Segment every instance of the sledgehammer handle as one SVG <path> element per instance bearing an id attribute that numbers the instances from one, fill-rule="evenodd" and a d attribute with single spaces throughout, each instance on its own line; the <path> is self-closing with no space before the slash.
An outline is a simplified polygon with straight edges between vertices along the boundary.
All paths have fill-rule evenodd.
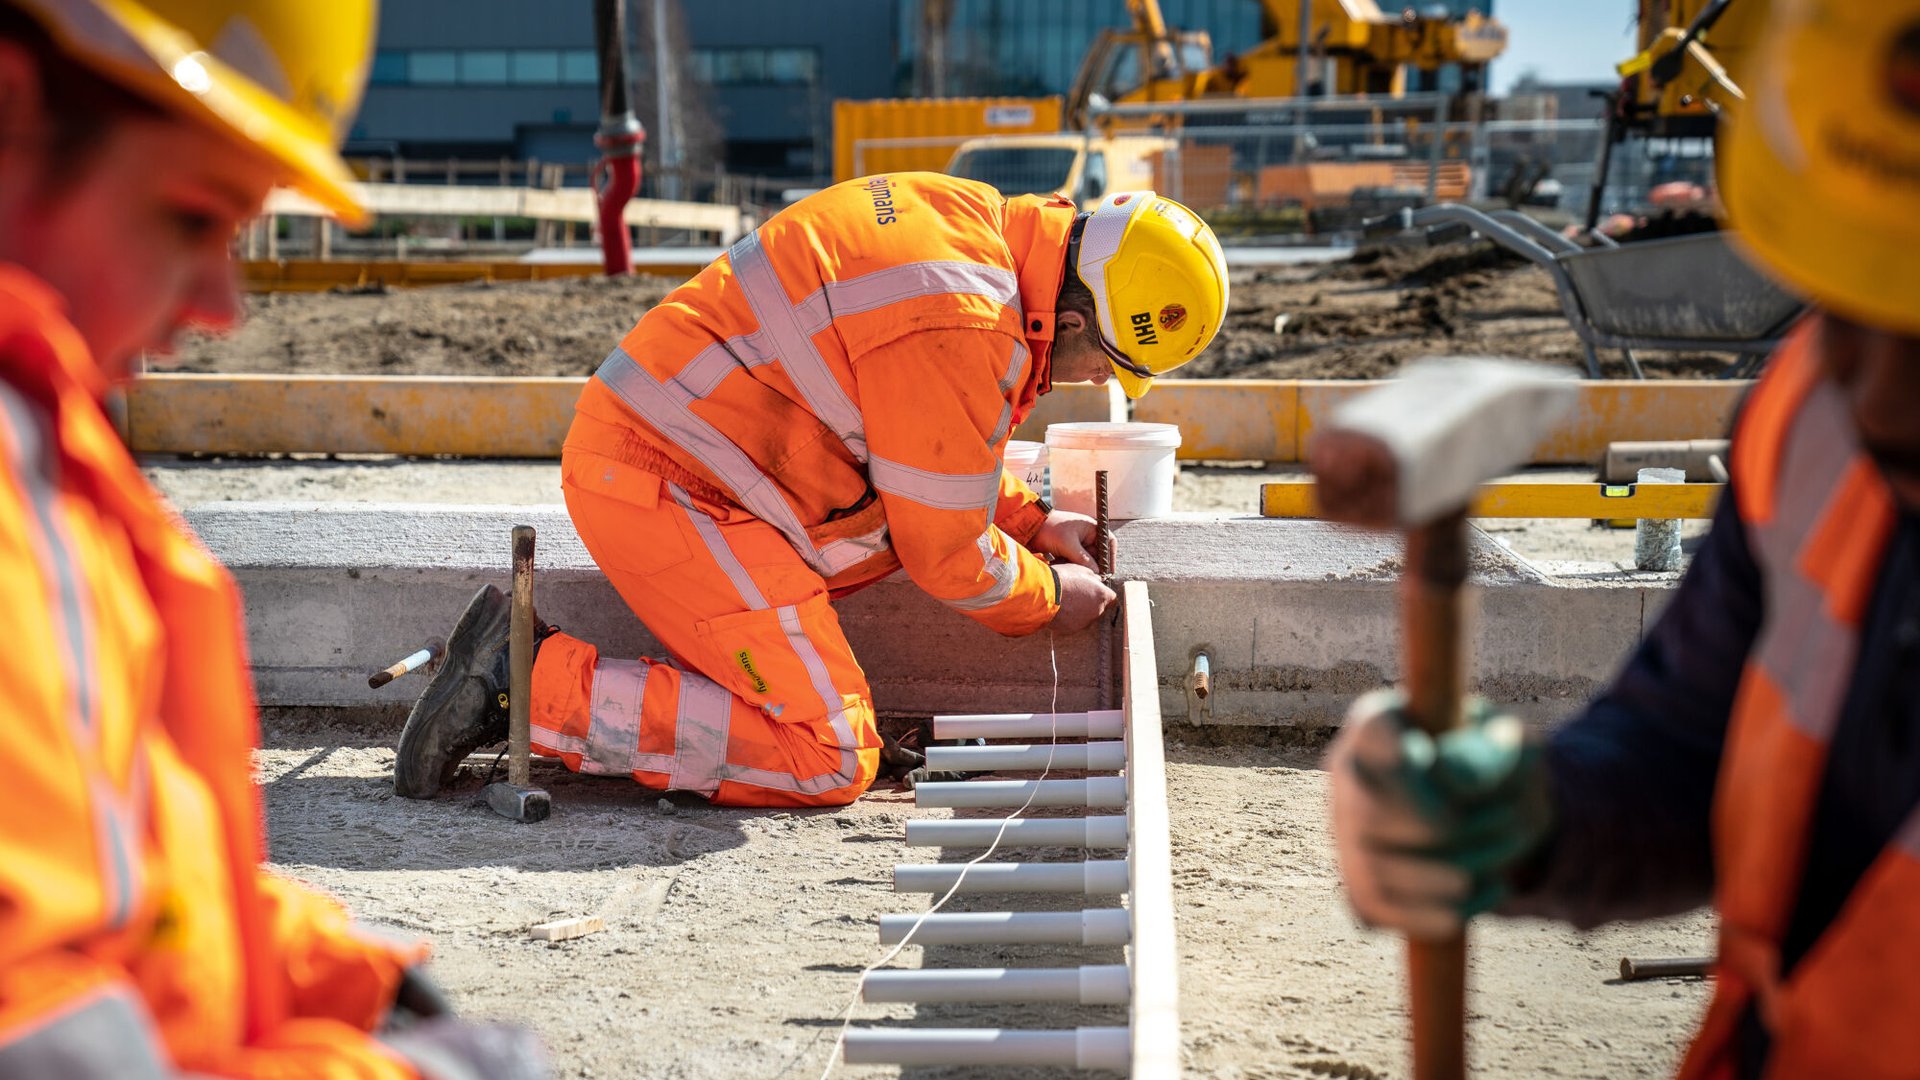
<path id="1" fill-rule="evenodd" d="M 508 772 L 509 784 L 526 788 L 530 782 L 530 709 L 532 665 L 534 656 L 533 599 L 533 579 L 535 528 L 518 524 L 513 528 L 512 581 L 509 648 L 510 654 Z"/>
<path id="2" fill-rule="evenodd" d="M 1402 591 L 1408 717 L 1415 726 L 1436 735 L 1458 726 L 1463 675 L 1461 596 L 1468 569 L 1467 528 L 1463 511 L 1412 529 L 1407 533 Z M 1409 983 L 1416 1080 L 1459 1080 L 1465 1076 L 1465 931 L 1449 941 L 1436 942 L 1409 941 Z"/>

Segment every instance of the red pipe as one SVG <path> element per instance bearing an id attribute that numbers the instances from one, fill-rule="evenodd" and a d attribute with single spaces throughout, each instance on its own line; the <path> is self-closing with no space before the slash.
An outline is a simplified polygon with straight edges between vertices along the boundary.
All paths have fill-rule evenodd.
<path id="1" fill-rule="evenodd" d="M 630 129 L 609 133 L 604 126 L 594 141 L 604 156 L 596 164 L 591 180 L 597 193 L 597 205 L 604 272 L 611 278 L 631 273 L 631 244 L 624 218 L 624 208 L 640 187 L 642 170 L 640 153 L 645 140 L 645 131 L 635 122 Z"/>

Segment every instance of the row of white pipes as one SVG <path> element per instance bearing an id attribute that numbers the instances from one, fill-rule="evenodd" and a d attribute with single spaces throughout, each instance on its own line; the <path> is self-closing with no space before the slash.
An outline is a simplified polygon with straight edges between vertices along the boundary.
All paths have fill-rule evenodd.
<path id="1" fill-rule="evenodd" d="M 921 807 L 981 808 L 1034 806 L 1121 809 L 1123 813 L 1032 819 L 915 820 L 905 827 L 909 846 L 976 849 L 995 845 L 1125 851 L 1129 846 L 1128 783 L 1122 774 L 1086 778 L 925 783 L 915 789 Z M 1084 1027 L 1070 1030 L 852 1028 L 846 1032 L 844 1060 L 851 1064 L 987 1064 L 1128 1070 L 1132 1037 L 1128 1027 Z M 1033 743 L 928 748 L 927 767 L 935 771 L 1039 771 L 1045 769 L 1119 773 L 1127 768 L 1126 715 L 1121 709 L 1080 713 L 999 714 L 935 718 L 934 738 L 1036 739 L 1058 737 L 1098 740 L 1072 745 Z M 863 979 L 862 996 L 868 1002 L 965 1002 L 1127 1005 L 1133 998 L 1130 968 L 1123 963 L 1070 967 L 875 970 Z M 908 938 L 921 945 L 1001 945 L 1126 946 L 1134 940 L 1130 910 L 1115 906 L 1069 911 L 1014 911 L 885 915 L 879 923 L 880 944 L 896 946 Z M 1121 896 L 1129 893 L 1129 858 L 1089 858 L 1076 863 L 989 862 L 897 865 L 894 874 L 895 892 L 1034 893 Z"/>

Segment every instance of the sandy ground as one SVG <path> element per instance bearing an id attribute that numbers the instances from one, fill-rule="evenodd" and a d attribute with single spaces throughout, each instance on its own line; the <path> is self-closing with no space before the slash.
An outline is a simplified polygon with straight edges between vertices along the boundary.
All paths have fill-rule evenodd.
<path id="1" fill-rule="evenodd" d="M 281 719 L 271 723 L 261 760 L 275 865 L 344 899 L 363 917 L 435 939 L 434 971 L 465 1015 L 529 1023 L 546 1037 L 561 1077 L 819 1077 L 860 969 L 881 957 L 872 926 L 879 913 L 922 911 L 925 899 L 889 891 L 892 864 L 932 858 L 901 843 L 905 820 L 922 814 L 904 791 L 878 790 L 845 811 L 718 811 L 684 795 L 668 800 L 623 781 L 584 779 L 542 764 L 535 774 L 555 795 L 555 817 L 540 826 L 512 826 L 484 809 L 474 777 L 437 802 L 412 803 L 390 795 L 391 732 Z M 1405 1076 L 1399 941 L 1358 928 L 1339 895 L 1326 828 L 1325 777 L 1301 751 L 1183 747 L 1169 747 L 1185 1060 L 1189 1075 L 1240 1078 Z M 1483 1075 L 1651 1077 L 1669 1075 L 1708 995 L 1700 980 L 1619 983 L 1620 957 L 1698 955 L 1710 948 L 1709 918 L 1700 915 L 1583 935 L 1544 923 L 1485 920 L 1472 933 L 1473 1059 Z M 1123 1024 L 1118 1007 L 861 1006 L 855 1022 L 926 1026 Z M 892 966 L 1035 966 L 1121 962 L 1118 949 L 910 948 Z M 525 928 L 542 920 L 600 913 L 608 931 L 554 945 L 531 941 Z M 987 1077 L 1008 1070 L 835 1067 L 833 1076 Z M 1049 905 L 980 896 L 965 899 L 976 911 Z M 1075 858 L 1057 850 L 1027 857 Z"/>
<path id="2" fill-rule="evenodd" d="M 1434 354 L 1502 355 L 1584 370 L 1583 351 L 1563 315 L 1547 272 L 1482 243 L 1361 249 L 1350 261 L 1234 271 L 1227 324 L 1206 354 L 1182 370 L 1182 377 L 1375 378 L 1389 375 L 1407 360 Z M 189 338 L 169 366 L 196 372 L 515 375 L 589 374 L 641 315 L 677 283 L 643 276 L 619 281 L 592 278 L 386 291 L 382 288 L 250 297 L 246 324 L 225 338 Z M 1728 358 L 1711 355 L 1643 353 L 1650 377 L 1695 377 L 1720 371 Z M 1609 376 L 1627 375 L 1619 355 L 1602 357 Z M 1285 330 L 1275 333 L 1276 320 L 1285 315 Z"/>

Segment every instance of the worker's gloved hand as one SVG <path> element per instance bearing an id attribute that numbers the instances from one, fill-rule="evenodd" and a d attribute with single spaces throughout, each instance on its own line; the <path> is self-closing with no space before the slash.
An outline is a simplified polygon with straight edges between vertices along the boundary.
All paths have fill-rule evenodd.
<path id="1" fill-rule="evenodd" d="M 382 1041 L 414 1067 L 424 1080 L 545 1080 L 550 1074 L 549 1062 L 541 1040 L 528 1029 L 505 1025 L 471 1023 L 441 1017 L 416 1024 L 401 1032 L 382 1036 Z"/>
<path id="2" fill-rule="evenodd" d="M 1107 611 L 1116 599 L 1115 592 L 1104 583 L 1096 572 L 1080 565 L 1066 563 L 1053 566 L 1060 585 L 1059 608 L 1051 623 L 1052 628 L 1060 632 L 1073 632 L 1088 626 Z"/>
<path id="3" fill-rule="evenodd" d="M 1098 526 L 1094 519 L 1085 515 L 1054 508 L 1030 541 L 1029 550 L 1096 571 L 1100 568 L 1094 552 L 1098 541 Z"/>
<path id="4" fill-rule="evenodd" d="M 1343 730 L 1329 750 L 1326 763 L 1332 779 L 1333 823 L 1340 867 L 1352 906 L 1364 922 L 1426 940 L 1442 940 L 1458 932 L 1467 918 L 1496 906 L 1506 894 L 1506 874 L 1545 840 L 1553 819 L 1547 772 L 1537 743 L 1527 737 L 1521 721 L 1476 698 L 1463 703 L 1464 726 L 1435 738 L 1407 726 L 1402 692 L 1384 689 L 1362 696 L 1350 709 Z"/>

